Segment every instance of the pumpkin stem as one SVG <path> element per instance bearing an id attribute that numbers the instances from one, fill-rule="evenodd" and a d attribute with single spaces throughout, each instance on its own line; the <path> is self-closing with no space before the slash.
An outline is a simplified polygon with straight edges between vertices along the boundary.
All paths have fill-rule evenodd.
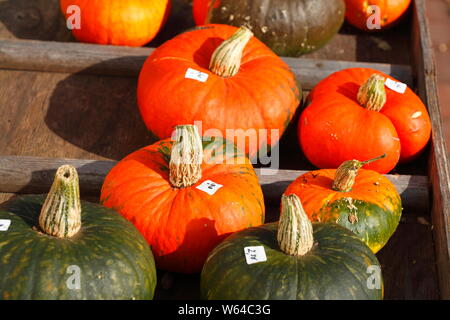
<path id="1" fill-rule="evenodd" d="M 278 229 L 277 238 L 279 246 L 283 252 L 289 255 L 302 256 L 309 252 L 314 244 L 312 224 L 304 210 L 300 200 L 297 195 L 293 194 L 287 196 L 283 195 L 282 198 L 282 209 Z"/>
<path id="2" fill-rule="evenodd" d="M 386 153 L 380 156 L 366 161 L 351 160 L 343 162 L 336 170 L 335 176 L 332 187 L 333 190 L 343 192 L 347 192 L 351 191 L 354 184 L 359 169 L 363 166 L 367 164 L 381 159 L 386 157 Z"/>
<path id="3" fill-rule="evenodd" d="M 81 227 L 81 204 L 80 199 L 78 174 L 74 166 L 64 165 L 57 170 L 53 183 L 41 210 L 39 218 L 39 224 L 41 228 L 46 234 L 60 238 L 69 238 L 78 233 Z"/>
<path id="4" fill-rule="evenodd" d="M 243 52 L 245 47 L 253 35 L 251 31 L 245 27 L 242 27 L 237 30 L 235 34 L 228 39 L 224 41 L 219 47 L 217 47 L 212 56 L 210 63 L 209 70 L 215 74 L 222 77 L 231 77 L 237 74 L 240 68 Z"/>
<path id="5" fill-rule="evenodd" d="M 373 74 L 359 89 L 357 96 L 357 99 L 360 104 L 368 110 L 377 111 L 377 112 L 381 110 L 385 104 L 387 99 L 386 95 L 385 86 L 385 78 L 378 74 Z"/>
<path id="6" fill-rule="evenodd" d="M 173 145 L 171 153 L 169 180 L 172 186 L 176 188 L 183 188 L 191 186 L 201 179 L 202 175 L 201 166 L 203 158 L 203 150 L 202 141 L 197 128 L 195 125 L 182 125 L 176 127 L 176 140 Z"/>

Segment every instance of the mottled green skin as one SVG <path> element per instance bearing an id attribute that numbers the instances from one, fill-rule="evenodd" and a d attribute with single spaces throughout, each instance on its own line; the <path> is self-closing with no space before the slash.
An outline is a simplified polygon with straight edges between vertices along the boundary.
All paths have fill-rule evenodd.
<path id="1" fill-rule="evenodd" d="M 296 57 L 320 49 L 338 32 L 344 21 L 345 9 L 345 2 L 341 0 L 256 0 L 249 1 L 231 0 L 220 0 L 220 5 L 216 8 L 212 8 L 207 19 L 207 23 L 220 23 L 240 27 L 244 25 L 250 28 L 256 37 L 263 42 L 277 54 L 281 56 L 292 56 Z"/>
<path id="2" fill-rule="evenodd" d="M 46 235 L 39 231 L 38 219 L 41 207 L 45 199 L 44 195 L 31 195 L 14 198 L 0 206 L 0 219 L 11 219 L 11 224 L 7 232 L 0 232 L 0 299 L 40 300 L 123 299 L 153 299 L 156 282 L 156 271 L 153 256 L 147 243 L 133 225 L 116 212 L 99 205 L 82 201 L 82 228 L 73 238 L 61 239 Z M 71 265 L 80 267 L 80 289 L 69 289 L 74 271 L 68 270 Z"/>
<path id="3" fill-rule="evenodd" d="M 368 271 L 368 266 L 379 266 L 378 260 L 368 247 L 352 233 L 339 225 L 331 223 L 326 224 L 322 223 L 313 224 L 315 244 L 310 252 L 300 257 L 290 256 L 280 251 L 277 241 L 277 231 L 278 223 L 272 223 L 259 227 L 251 228 L 232 235 L 224 241 L 210 254 L 202 271 L 201 278 L 201 294 L 203 299 L 218 300 L 234 299 L 243 300 L 295 300 L 368 299 L 372 300 L 383 299 L 383 285 L 378 289 L 368 289 L 367 280 L 371 275 Z M 268 261 L 247 265 L 243 249 L 248 246 L 264 246 Z"/>
<path id="4" fill-rule="evenodd" d="M 400 197 L 397 195 L 390 201 L 395 210 L 390 210 L 373 203 L 359 200 L 352 200 L 353 205 L 357 209 L 350 209 L 347 200 L 341 199 L 333 202 L 324 207 L 318 215 L 318 217 L 336 217 L 336 222 L 345 227 L 353 232 L 372 249 L 374 253 L 378 252 L 386 244 L 397 228 L 402 214 L 402 207 Z M 351 222 L 350 215 L 357 211 L 357 221 Z"/>

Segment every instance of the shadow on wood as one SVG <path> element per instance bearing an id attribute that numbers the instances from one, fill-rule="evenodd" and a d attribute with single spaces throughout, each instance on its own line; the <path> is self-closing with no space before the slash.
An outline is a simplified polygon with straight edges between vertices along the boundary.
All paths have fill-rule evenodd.
<path id="1" fill-rule="evenodd" d="M 385 299 L 392 299 L 411 300 L 420 299 L 439 299 L 439 290 L 437 284 L 437 272 L 435 263 L 436 259 L 433 244 L 432 227 L 428 213 L 423 215 L 413 211 L 405 211 L 401 221 L 396 231 L 384 248 L 376 254 L 381 264 L 382 268 L 385 285 Z"/>
<path id="2" fill-rule="evenodd" d="M 110 159 L 119 160 L 136 150 L 159 140 L 149 132 L 141 119 L 136 100 L 137 78 L 104 77 L 82 74 L 90 72 L 87 70 L 74 74 L 59 82 L 52 94 L 45 120 L 46 125 L 54 132 L 67 141 L 91 153 Z M 120 60 L 125 58 L 120 58 L 100 63 L 90 68 L 101 68 L 102 64 L 120 63 Z"/>

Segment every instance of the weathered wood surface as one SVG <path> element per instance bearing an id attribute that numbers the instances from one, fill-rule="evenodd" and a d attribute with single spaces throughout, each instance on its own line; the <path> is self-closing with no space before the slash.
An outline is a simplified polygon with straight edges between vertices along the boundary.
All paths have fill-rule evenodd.
<path id="1" fill-rule="evenodd" d="M 444 135 L 439 102 L 437 92 L 436 66 L 431 45 L 428 23 L 425 11 L 426 9 L 424 0 L 415 0 L 412 38 L 413 50 L 413 64 L 417 78 L 417 90 L 422 99 L 426 102 L 429 111 L 433 129 L 432 138 L 432 148 L 430 153 L 429 166 L 429 176 L 432 189 L 432 205 L 431 212 L 435 246 L 441 297 L 445 299 L 450 299 L 450 166 Z"/>
<path id="2" fill-rule="evenodd" d="M 101 76 L 87 70 L 74 74 L 2 70 L 0 76 L 0 155 L 13 155 L 102 160 L 111 159 L 118 160 L 132 151 L 153 142 L 138 114 L 135 99 L 136 78 Z M 445 199 L 434 206 L 432 225 L 428 226 L 410 220 L 415 224 L 401 224 L 393 239 L 378 255 L 383 266 L 386 284 L 386 299 L 412 298 L 433 299 L 438 297 L 435 263 L 442 264 L 447 262 L 435 261 L 431 232 L 433 227 L 435 239 L 445 228 L 447 221 L 440 216 L 441 207 L 447 203 Z M 411 32 L 409 22 L 381 34 L 365 34 L 346 25 L 329 45 L 305 58 L 325 60 L 330 59 L 346 61 L 367 61 L 401 65 L 410 64 L 411 54 L 421 46 L 411 49 L 411 39 L 404 35 Z M 67 41 L 74 41 L 58 13 L 57 0 L 0 0 L 0 39 L 21 39 Z M 295 130 L 291 130 L 283 146 L 287 153 L 281 153 L 282 167 L 311 169 L 295 142 Z M 158 290 L 157 298 L 195 298 L 197 278 L 176 274 L 179 286 L 165 291 Z M 148 45 L 156 46 L 181 31 L 191 26 L 189 22 L 179 20 L 175 31 L 166 26 L 159 37 Z M 426 174 L 427 154 L 422 159 L 407 166 L 401 166 L 395 171 L 410 174 Z M 23 14 L 13 15 L 17 12 L 38 12 L 42 21 L 32 27 L 22 20 Z M 442 235 L 436 249 L 439 256 L 445 257 L 445 242 L 447 234 Z M 424 211 L 415 213 L 405 209 L 405 217 L 410 218 L 415 214 L 428 220 L 428 213 Z M 430 173 L 431 182 L 436 183 L 432 173 L 437 174 L 437 161 L 431 159 Z M 433 193 L 442 196 L 439 185 L 433 184 Z M 0 193 L 0 203 L 13 195 Z M 415 72 L 415 81 L 425 80 L 420 73 Z M 423 84 L 418 86 L 421 91 L 426 93 L 430 89 Z M 445 278 L 445 269 L 440 268 L 440 276 Z M 174 5 L 178 2 L 189 2 L 189 0 L 174 0 Z M 420 33 L 417 27 L 412 33 Z M 430 108 L 430 112 L 436 112 L 436 108 Z M 423 59 L 415 55 L 414 59 Z"/>
<path id="3" fill-rule="evenodd" d="M 107 75 L 125 77 L 138 77 L 140 71 L 144 62 L 154 49 L 150 48 L 135 48 L 116 46 L 100 46 L 92 44 L 52 42 L 42 41 L 0 40 L 0 68 L 16 70 L 50 72 Z M 283 58 L 294 72 L 304 88 L 309 89 L 313 88 L 318 82 L 337 70 L 355 67 L 370 67 L 391 75 L 395 78 L 412 86 L 413 84 L 410 66 L 363 62 L 333 61 L 327 60 L 300 58 Z"/>
<path id="4" fill-rule="evenodd" d="M 86 195 L 98 195 L 106 175 L 117 162 L 113 161 L 103 161 L 72 159 L 64 159 L 12 156 L 0 156 L 0 192 L 15 193 L 46 193 L 51 186 L 56 169 L 61 165 L 70 164 L 78 170 L 79 175 L 81 192 Z M 387 175 L 388 179 L 393 183 L 401 195 L 404 206 L 424 211 L 428 210 L 428 188 L 427 177 L 417 176 Z M 267 202 L 275 205 L 279 203 L 282 194 L 289 184 L 306 171 L 300 170 L 278 170 L 265 168 L 255 169 L 258 176 Z"/>

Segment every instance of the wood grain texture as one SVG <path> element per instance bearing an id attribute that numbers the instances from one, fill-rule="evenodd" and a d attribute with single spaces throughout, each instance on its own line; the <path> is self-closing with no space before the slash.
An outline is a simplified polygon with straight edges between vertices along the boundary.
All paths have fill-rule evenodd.
<path id="1" fill-rule="evenodd" d="M 414 0 L 414 13 L 412 39 L 414 56 L 413 63 L 417 77 L 417 89 L 420 96 L 426 103 L 429 111 L 433 129 L 432 136 L 432 148 L 430 153 L 429 166 L 429 176 L 432 189 L 432 205 L 431 212 L 436 253 L 440 288 L 440 294 L 443 299 L 450 299 L 450 173 L 449 162 L 445 140 L 437 91 L 436 67 L 432 50 L 424 0 Z"/>
<path id="2" fill-rule="evenodd" d="M 91 44 L 50 42 L 42 41 L 0 40 L 0 68 L 15 70 L 50 72 L 91 74 L 126 77 L 137 77 L 146 59 L 154 49 L 150 48 L 134 48 L 118 46 L 100 46 Z M 282 58 L 289 65 L 299 80 L 304 89 L 311 89 L 321 80 L 338 70 L 356 67 L 369 67 L 382 71 L 411 86 L 413 85 L 411 67 L 404 65 L 395 65 L 376 63 L 367 63 L 299 58 Z"/>
<path id="3" fill-rule="evenodd" d="M 0 156 L 0 192 L 15 193 L 46 193 L 51 186 L 56 169 L 60 166 L 66 164 L 74 166 L 78 171 L 79 175 L 81 192 L 86 195 L 98 195 L 106 175 L 117 163 L 116 161 L 106 161 L 71 159 L 63 159 L 16 156 Z M 404 206 L 426 211 L 429 203 L 427 177 L 417 176 L 386 175 L 393 183 L 401 195 Z M 302 174 L 308 172 L 301 170 L 278 170 L 261 168 L 256 170 L 267 203 L 278 205 L 282 194 L 289 184 Z"/>
<path id="4" fill-rule="evenodd" d="M 89 75 L 52 74 L 48 73 L 8 71 L 1 71 L 0 76 L 0 106 L 0 128 L 2 135 L 0 142 L 0 153 L 17 155 L 36 156 L 70 157 L 88 159 L 110 159 L 119 160 L 134 150 L 157 141 L 148 131 L 140 117 L 136 104 L 136 78 L 100 77 Z"/>

